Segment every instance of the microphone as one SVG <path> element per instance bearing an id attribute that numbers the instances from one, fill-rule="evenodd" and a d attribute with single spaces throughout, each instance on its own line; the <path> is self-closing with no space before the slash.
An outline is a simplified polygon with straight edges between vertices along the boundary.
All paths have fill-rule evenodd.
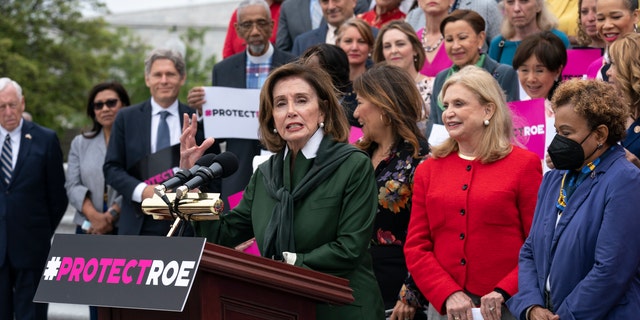
<path id="1" fill-rule="evenodd" d="M 235 172 L 238 168 L 238 160 L 235 154 L 228 152 L 224 152 L 216 157 L 212 165 L 208 167 L 203 166 L 199 168 L 195 174 L 195 176 L 181 186 L 176 189 L 176 199 L 182 199 L 188 191 L 199 187 L 217 178 L 224 178 L 229 176 Z"/>
<path id="2" fill-rule="evenodd" d="M 175 175 L 159 185 L 154 188 L 154 193 L 160 197 L 168 204 L 170 203 L 168 199 L 165 194 L 166 190 L 173 189 L 190 180 L 196 173 L 201 167 L 207 167 L 213 164 L 217 155 L 213 154 L 207 154 L 202 157 L 196 161 L 195 165 L 189 170 L 183 169 L 179 170 Z"/>

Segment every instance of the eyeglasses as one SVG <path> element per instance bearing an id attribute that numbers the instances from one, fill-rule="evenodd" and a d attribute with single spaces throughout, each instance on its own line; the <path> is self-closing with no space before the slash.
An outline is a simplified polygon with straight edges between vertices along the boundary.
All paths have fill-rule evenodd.
<path id="1" fill-rule="evenodd" d="M 117 105 L 118 101 L 118 99 L 109 99 L 103 102 L 104 101 L 101 101 L 93 102 L 94 111 L 95 110 L 102 110 L 105 104 L 108 108 L 113 108 Z"/>
<path id="2" fill-rule="evenodd" d="M 239 28 L 244 30 L 248 30 L 252 29 L 255 24 L 259 28 L 264 28 L 271 25 L 271 21 L 260 19 L 261 20 L 251 21 L 246 21 L 238 24 Z"/>

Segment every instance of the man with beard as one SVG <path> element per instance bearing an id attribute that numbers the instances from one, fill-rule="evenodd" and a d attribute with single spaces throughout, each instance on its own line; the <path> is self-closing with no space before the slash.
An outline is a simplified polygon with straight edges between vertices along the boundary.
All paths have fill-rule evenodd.
<path id="1" fill-rule="evenodd" d="M 245 40 L 247 45 L 247 50 L 229 57 L 216 64 L 213 68 L 212 79 L 212 86 L 254 89 L 260 89 L 265 81 L 270 71 L 293 60 L 295 57 L 283 51 L 276 49 L 269 41 L 274 24 L 270 14 L 269 5 L 263 0 L 244 0 L 239 5 L 237 11 L 238 18 L 235 26 L 238 36 Z M 226 139 L 226 150 L 237 155 L 239 162 L 238 170 L 234 174 L 222 180 L 222 197 L 225 202 L 225 208 L 228 208 L 227 197 L 244 190 L 253 172 L 252 164 L 253 158 L 261 153 L 261 147 L 258 140 L 248 139 Z M 188 97 L 188 104 L 199 111 L 202 116 L 202 106 L 205 102 L 204 91 L 203 87 L 195 87 L 190 90 Z M 216 144 L 221 141 L 216 140 Z"/>

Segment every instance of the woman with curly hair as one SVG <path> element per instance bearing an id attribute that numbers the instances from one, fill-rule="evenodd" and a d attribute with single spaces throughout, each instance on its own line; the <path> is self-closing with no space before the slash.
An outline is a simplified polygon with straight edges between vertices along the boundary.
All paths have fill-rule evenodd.
<path id="1" fill-rule="evenodd" d="M 625 150 L 619 143 L 624 137 L 628 112 L 620 107 L 625 101 L 607 84 L 601 81 L 572 79 L 561 84 L 555 92 L 552 102 L 555 113 L 557 135 L 548 150 L 556 169 L 545 174 L 539 193 L 531 231 L 520 252 L 518 293 L 507 302 L 512 313 L 520 319 L 635 319 L 640 313 L 640 232 L 640 220 L 637 216 L 640 199 L 637 195 L 640 188 L 640 170 L 625 160 Z"/>

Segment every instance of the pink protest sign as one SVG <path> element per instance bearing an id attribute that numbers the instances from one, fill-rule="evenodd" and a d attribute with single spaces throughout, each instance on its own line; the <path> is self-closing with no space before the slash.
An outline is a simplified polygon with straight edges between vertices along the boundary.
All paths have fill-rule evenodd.
<path id="1" fill-rule="evenodd" d="M 250 246 L 246 248 L 243 252 L 257 256 L 261 256 L 259 249 L 256 242 L 254 241 Z"/>
<path id="2" fill-rule="evenodd" d="M 243 196 L 243 191 L 242 191 L 232 195 L 230 195 L 227 199 L 231 210 L 232 209 L 239 203 Z"/>
<path id="3" fill-rule="evenodd" d="M 230 208 L 232 209 L 236 206 L 237 206 L 243 196 L 243 191 L 242 191 L 228 197 L 227 199 L 229 203 Z M 243 252 L 254 255 L 259 256 L 260 256 L 260 253 L 257 245 L 255 241 L 250 245 L 250 246 L 246 248 Z"/>
<path id="4" fill-rule="evenodd" d="M 352 144 L 353 144 L 360 139 L 363 135 L 362 129 L 357 127 L 351 126 L 349 139 L 349 143 Z"/>
<path id="5" fill-rule="evenodd" d="M 602 53 L 601 49 L 597 48 L 580 48 L 578 49 L 571 49 L 567 50 L 567 64 L 564 68 L 562 74 L 563 79 L 576 78 L 581 78 L 587 74 L 587 70 L 590 64 L 595 60 L 602 57 Z"/>
<path id="6" fill-rule="evenodd" d="M 514 101 L 509 103 L 513 118 L 514 134 L 516 139 L 522 146 L 538 155 L 540 159 L 544 159 L 545 149 L 546 122 L 545 117 L 545 99 L 542 98 L 524 101 Z"/>

